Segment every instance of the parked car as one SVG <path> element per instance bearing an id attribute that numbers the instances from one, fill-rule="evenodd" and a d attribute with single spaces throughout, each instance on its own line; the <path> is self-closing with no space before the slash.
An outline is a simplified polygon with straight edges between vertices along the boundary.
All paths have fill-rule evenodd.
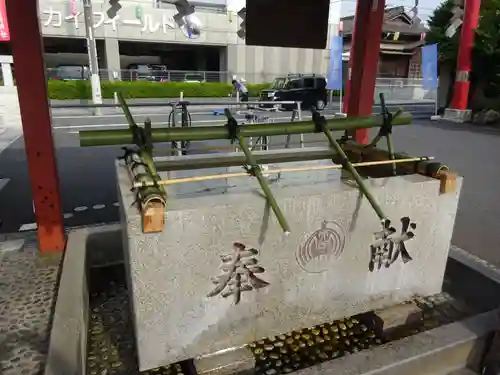
<path id="1" fill-rule="evenodd" d="M 277 92 L 283 88 L 287 80 L 286 76 L 282 77 L 278 77 L 274 79 L 270 87 L 271 88 L 265 89 L 260 91 L 259 96 L 259 100 L 262 101 L 276 101 L 275 97 L 276 93 Z M 273 105 L 264 105 L 263 103 L 262 107 L 270 107 Z"/>
<path id="2" fill-rule="evenodd" d="M 200 83 L 205 82 L 205 79 L 203 74 L 185 74 L 184 81 L 184 82 L 189 83 Z"/>
<path id="3" fill-rule="evenodd" d="M 121 78 L 130 81 L 144 81 L 163 82 L 168 81 L 168 73 L 166 65 L 156 64 L 132 64 L 127 67 L 127 72 Z"/>
<path id="4" fill-rule="evenodd" d="M 259 97 L 259 101 L 302 101 L 302 109 L 308 109 L 314 105 L 319 110 L 323 110 L 326 106 L 328 101 L 327 84 L 325 77 L 317 74 L 297 74 L 295 75 L 289 75 L 285 77 L 277 77 L 273 82 L 272 87 L 261 91 Z M 295 105 L 291 104 L 289 105 L 278 105 L 282 109 L 296 109 Z M 273 107 L 273 105 L 262 104 L 261 107 Z"/>
<path id="5" fill-rule="evenodd" d="M 64 81 L 85 80 L 89 80 L 90 74 L 88 67 L 83 65 L 61 65 L 56 68 L 54 77 L 48 77 L 58 80 Z"/>

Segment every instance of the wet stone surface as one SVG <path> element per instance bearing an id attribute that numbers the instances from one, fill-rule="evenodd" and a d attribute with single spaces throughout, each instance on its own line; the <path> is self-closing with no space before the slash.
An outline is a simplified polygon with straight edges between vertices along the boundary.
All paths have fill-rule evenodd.
<path id="1" fill-rule="evenodd" d="M 482 311 L 465 304 L 446 292 L 428 297 L 419 297 L 410 302 L 422 310 L 421 319 L 410 326 L 406 325 L 384 332 L 377 325 L 377 320 L 368 314 L 298 330 L 276 337 L 270 337 L 248 345 L 256 360 L 256 374 L 274 375 L 288 373 L 359 351 L 368 349 L 386 342 L 399 339 L 471 316 Z M 92 269 L 90 276 L 90 303 L 91 311 L 89 331 L 87 373 L 91 375 L 122 375 L 189 374 L 194 373 L 188 363 L 180 363 L 144 372 L 138 372 L 135 342 L 123 266 L 117 265 L 110 267 Z"/>
<path id="2" fill-rule="evenodd" d="M 25 245 L 19 249 L 4 251 L 0 250 L 0 375 L 37 375 L 43 372 L 47 355 L 51 325 L 53 306 L 55 302 L 60 256 L 40 257 L 37 247 L 35 234 L 22 235 L 15 235 L 9 238 L 2 236 L 0 242 L 23 239 Z"/>

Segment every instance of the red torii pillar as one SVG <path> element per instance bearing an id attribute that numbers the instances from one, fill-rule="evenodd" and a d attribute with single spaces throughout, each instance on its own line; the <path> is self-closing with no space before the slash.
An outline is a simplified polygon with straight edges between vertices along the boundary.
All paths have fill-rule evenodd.
<path id="1" fill-rule="evenodd" d="M 348 80 L 344 100 L 344 111 L 349 116 L 367 116 L 372 114 L 373 102 L 380 50 L 380 45 L 385 6 L 385 0 L 358 0 L 356 9 L 354 29 L 353 30 L 350 54 Z M 362 129 L 355 132 L 355 140 L 364 144 L 368 143 L 369 129 Z"/>
<path id="2" fill-rule="evenodd" d="M 469 75 L 472 68 L 472 51 L 474 46 L 475 30 L 478 26 L 480 10 L 481 0 L 465 0 L 464 15 L 457 61 L 456 78 L 453 91 L 453 96 L 451 104 L 451 108 L 460 111 L 466 111 L 468 106 L 468 99 L 470 83 L 469 79 Z"/>
<path id="3" fill-rule="evenodd" d="M 66 243 L 60 197 L 57 166 L 53 141 L 50 110 L 49 106 L 43 54 L 44 50 L 39 23 L 38 0 L 6 0 L 7 17 L 11 36 L 10 40 L 15 68 L 15 75 L 20 107 L 23 131 L 34 204 L 40 250 L 43 253 L 64 251 Z"/>

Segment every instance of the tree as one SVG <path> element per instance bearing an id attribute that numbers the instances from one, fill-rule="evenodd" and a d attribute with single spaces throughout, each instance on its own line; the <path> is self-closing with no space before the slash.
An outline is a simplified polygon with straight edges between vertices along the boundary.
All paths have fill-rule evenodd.
<path id="1" fill-rule="evenodd" d="M 473 63 L 470 80 L 472 85 L 483 83 L 487 83 L 485 90 L 485 95 L 490 96 L 500 94 L 500 0 L 483 0 L 481 4 L 480 17 L 478 28 L 476 30 L 475 42 L 472 59 Z M 430 44 L 437 43 L 439 54 L 438 58 L 441 65 L 444 64 L 450 67 L 454 74 L 457 59 L 460 36 L 460 30 L 458 30 L 452 38 L 446 37 L 445 33 L 450 24 L 450 20 L 453 14 L 452 11 L 455 6 L 454 0 L 446 0 L 438 6 L 428 21 L 429 31 L 426 36 L 426 42 Z"/>
<path id="2" fill-rule="evenodd" d="M 481 7 L 479 26 L 476 31 L 475 46 L 473 54 L 473 70 L 475 78 L 482 83 L 486 83 L 484 89 L 484 93 L 486 97 L 498 97 L 500 94 L 500 0 L 483 0 Z"/>
<path id="3" fill-rule="evenodd" d="M 453 15 L 452 11 L 455 5 L 453 0 L 446 0 L 437 7 L 428 22 L 429 31 L 426 35 L 426 39 L 425 40 L 427 44 L 432 44 L 437 43 L 439 54 L 438 59 L 441 64 L 449 64 L 455 67 L 458 53 L 458 48 L 460 37 L 460 33 L 458 32 L 451 38 L 446 37 L 445 33 L 447 28 L 449 27 L 449 21 Z"/>

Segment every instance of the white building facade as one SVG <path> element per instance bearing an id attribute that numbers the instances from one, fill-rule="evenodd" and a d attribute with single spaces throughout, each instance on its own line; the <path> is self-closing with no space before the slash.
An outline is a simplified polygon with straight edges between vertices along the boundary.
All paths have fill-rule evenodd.
<path id="1" fill-rule="evenodd" d="M 96 39 L 103 41 L 103 47 L 99 50 L 100 67 L 109 71 L 111 76 L 113 72 L 123 70 L 131 60 L 126 60 L 120 53 L 120 42 L 156 43 L 194 47 L 205 46 L 216 47 L 219 51 L 219 70 L 238 75 L 249 76 L 253 82 L 269 81 L 273 76 L 291 73 L 309 73 L 326 74 L 329 62 L 329 49 L 321 50 L 248 46 L 236 35 L 242 21 L 235 12 L 238 5 L 226 3 L 226 0 L 201 0 L 196 5 L 196 14 L 203 24 L 201 35 L 195 39 L 190 39 L 180 31 L 173 19 L 177 12 L 174 6 L 163 4 L 158 4 L 156 0 L 119 1 L 122 7 L 115 18 L 109 19 L 106 13 L 110 6 L 107 1 L 93 1 L 93 26 Z M 84 23 L 83 4 L 78 0 L 40 0 L 39 7 L 41 28 L 44 37 L 57 38 L 85 38 L 86 34 Z M 336 34 L 338 30 L 337 22 L 331 22 L 329 26 L 329 37 Z M 198 70 L 206 70 L 201 57 L 198 63 Z M 57 64 L 53 57 L 47 59 L 49 67 Z M 337 17 L 330 17 L 331 21 L 339 20 Z M 136 56 L 137 61 L 142 60 Z M 308 27 L 301 25 L 297 27 Z"/>

